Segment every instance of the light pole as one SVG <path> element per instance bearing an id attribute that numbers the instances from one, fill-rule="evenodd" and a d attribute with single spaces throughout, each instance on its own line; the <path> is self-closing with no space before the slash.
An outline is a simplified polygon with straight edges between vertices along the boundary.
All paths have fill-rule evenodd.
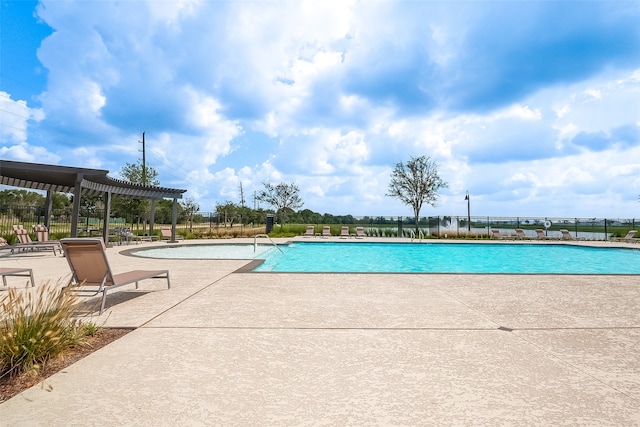
<path id="1" fill-rule="evenodd" d="M 471 229 L 470 216 L 470 196 L 468 190 L 466 193 L 465 200 L 467 201 L 468 213 L 468 231 L 470 234 Z"/>

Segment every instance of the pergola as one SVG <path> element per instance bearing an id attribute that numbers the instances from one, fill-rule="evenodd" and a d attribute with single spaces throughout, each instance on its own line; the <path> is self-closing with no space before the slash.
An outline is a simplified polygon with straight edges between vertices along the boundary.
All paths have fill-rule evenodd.
<path id="1" fill-rule="evenodd" d="M 108 237 L 111 196 L 118 195 L 133 198 L 151 199 L 150 226 L 149 235 L 153 233 L 155 206 L 156 199 L 173 198 L 171 241 L 175 241 L 175 232 L 177 220 L 177 202 L 187 190 L 161 187 L 144 186 L 108 177 L 108 170 L 94 169 L 22 162 L 4 160 L 0 160 L 0 184 L 10 186 L 46 191 L 45 224 L 49 228 L 52 206 L 52 194 L 56 192 L 73 193 L 73 207 L 71 223 L 71 237 L 77 237 L 81 195 L 91 195 L 102 194 L 104 198 L 104 219 L 102 227 L 102 237 L 108 244 Z"/>

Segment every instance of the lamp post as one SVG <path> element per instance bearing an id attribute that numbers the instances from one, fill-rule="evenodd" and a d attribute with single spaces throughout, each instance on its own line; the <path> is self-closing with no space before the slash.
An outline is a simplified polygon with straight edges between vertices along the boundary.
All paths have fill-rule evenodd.
<path id="1" fill-rule="evenodd" d="M 467 201 L 468 213 L 468 231 L 470 234 L 471 229 L 470 216 L 470 196 L 468 190 L 466 193 L 465 200 Z"/>

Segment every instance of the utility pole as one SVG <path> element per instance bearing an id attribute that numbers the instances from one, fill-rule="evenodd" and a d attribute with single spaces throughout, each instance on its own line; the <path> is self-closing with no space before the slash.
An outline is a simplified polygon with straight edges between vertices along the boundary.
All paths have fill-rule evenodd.
<path id="1" fill-rule="evenodd" d="M 145 140 L 145 133 L 143 130 L 142 137 L 142 142 L 141 140 L 142 146 L 142 183 L 145 187 L 147 184 L 146 165 L 146 161 Z"/>
<path id="2" fill-rule="evenodd" d="M 245 200 L 243 190 L 242 182 L 241 181 L 239 185 L 240 193 L 240 197 L 241 207 L 245 208 Z"/>

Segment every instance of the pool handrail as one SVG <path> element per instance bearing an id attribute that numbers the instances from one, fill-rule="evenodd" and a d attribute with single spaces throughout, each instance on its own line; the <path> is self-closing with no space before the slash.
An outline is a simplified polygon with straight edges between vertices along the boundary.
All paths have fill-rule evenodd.
<path id="1" fill-rule="evenodd" d="M 281 252 L 283 253 L 282 249 L 278 247 L 278 245 L 266 234 L 256 234 L 254 237 L 254 253 L 256 252 L 257 248 L 257 238 L 260 237 L 266 237 L 272 244 L 275 247 Z"/>
<path id="2" fill-rule="evenodd" d="M 419 237 L 416 237 L 416 234 L 414 230 L 411 230 L 411 241 L 413 242 L 414 240 L 419 238 L 420 242 L 421 241 L 426 238 L 422 230 L 419 230 Z"/>

